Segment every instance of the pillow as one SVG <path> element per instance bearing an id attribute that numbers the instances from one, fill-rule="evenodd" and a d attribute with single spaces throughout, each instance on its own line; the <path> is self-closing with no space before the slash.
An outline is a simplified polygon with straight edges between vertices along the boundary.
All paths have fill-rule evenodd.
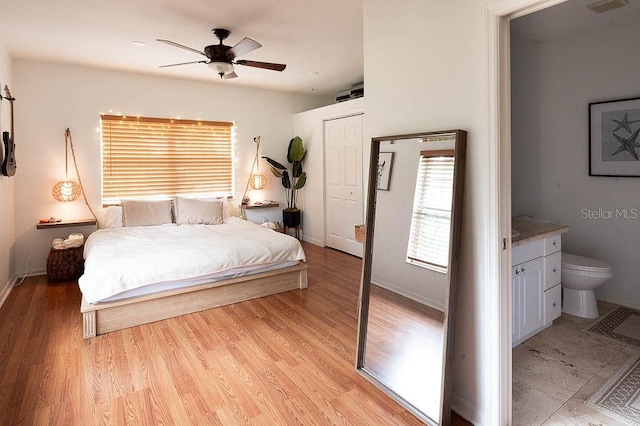
<path id="1" fill-rule="evenodd" d="M 224 223 L 223 212 L 224 203 L 220 201 L 206 201 L 202 200 L 176 197 L 176 222 L 178 225 L 187 224 L 220 224 Z"/>
<path id="2" fill-rule="evenodd" d="M 222 203 L 222 213 L 223 223 L 227 222 L 230 216 L 228 197 L 220 197 L 212 196 L 210 197 L 196 197 L 195 199 L 200 200 L 198 201 L 217 202 L 215 201 Z"/>
<path id="3" fill-rule="evenodd" d="M 123 226 L 123 210 L 122 206 L 109 206 L 103 209 L 103 214 L 104 228 L 119 228 Z"/>
<path id="4" fill-rule="evenodd" d="M 123 226 L 127 227 L 138 226 L 148 226 L 159 225 L 168 223 L 172 223 L 171 208 L 171 200 L 164 201 L 126 201 L 122 202 L 123 216 Z"/>

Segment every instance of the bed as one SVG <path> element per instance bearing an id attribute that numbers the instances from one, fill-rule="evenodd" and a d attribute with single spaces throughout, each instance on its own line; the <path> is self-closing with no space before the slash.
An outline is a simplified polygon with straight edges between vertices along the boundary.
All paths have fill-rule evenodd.
<path id="1" fill-rule="evenodd" d="M 84 247 L 85 270 L 78 283 L 82 293 L 83 337 L 87 338 L 121 329 L 291 290 L 307 288 L 307 269 L 304 252 L 298 239 L 232 216 L 217 224 L 163 223 L 152 226 L 126 226 L 99 230 L 89 236 Z"/>

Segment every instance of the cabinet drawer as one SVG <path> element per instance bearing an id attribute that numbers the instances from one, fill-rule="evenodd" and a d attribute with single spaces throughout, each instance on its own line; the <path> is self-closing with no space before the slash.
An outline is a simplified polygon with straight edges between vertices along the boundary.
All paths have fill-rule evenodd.
<path id="1" fill-rule="evenodd" d="M 561 282 L 561 252 L 557 252 L 555 253 L 544 257 L 545 281 L 544 289 L 547 290 L 555 286 Z"/>
<path id="2" fill-rule="evenodd" d="M 544 248 L 544 240 L 539 240 L 531 242 L 512 248 L 512 266 L 514 266 L 534 259 L 543 256 Z"/>
<path id="3" fill-rule="evenodd" d="M 544 256 L 547 256 L 561 250 L 561 234 L 558 234 L 544 239 Z"/>
<path id="4" fill-rule="evenodd" d="M 560 284 L 559 284 L 545 291 L 544 292 L 544 324 L 545 326 L 549 324 L 554 320 L 560 316 L 561 312 L 561 295 L 562 293 Z"/>

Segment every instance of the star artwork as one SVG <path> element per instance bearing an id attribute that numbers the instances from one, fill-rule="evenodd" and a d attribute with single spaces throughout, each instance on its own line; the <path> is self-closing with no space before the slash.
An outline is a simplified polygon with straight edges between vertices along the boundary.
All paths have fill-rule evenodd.
<path id="1" fill-rule="evenodd" d="M 618 141 L 622 145 L 611 155 L 613 156 L 624 151 L 628 152 L 637 160 L 639 159 L 637 154 L 634 149 L 640 147 L 640 144 L 635 142 L 637 138 L 640 131 L 639 127 L 628 139 L 626 139 L 614 133 L 613 135 Z"/>
<path id="2" fill-rule="evenodd" d="M 632 124 L 639 123 L 640 120 L 629 120 L 627 111 L 621 120 L 615 119 L 611 119 L 617 126 L 613 129 L 612 134 L 616 139 L 620 145 L 611 155 L 612 157 L 626 151 L 633 156 L 636 160 L 640 160 L 635 148 L 640 148 L 640 143 L 636 142 L 638 135 L 640 132 L 640 127 L 634 131 L 632 129 Z M 626 138 L 621 136 L 615 132 L 621 131 L 619 130 L 623 129 L 631 135 Z"/>

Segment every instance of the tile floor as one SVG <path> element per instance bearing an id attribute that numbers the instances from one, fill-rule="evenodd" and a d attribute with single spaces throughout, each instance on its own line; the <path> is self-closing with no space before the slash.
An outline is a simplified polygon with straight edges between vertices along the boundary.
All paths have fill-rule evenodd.
<path id="1" fill-rule="evenodd" d="M 513 349 L 513 425 L 590 425 L 624 425 L 621 422 L 588 406 L 583 402 L 594 392 L 631 357 L 640 353 L 640 348 L 620 343 L 583 331 L 593 320 L 563 314 L 551 326 Z M 618 306 L 598 301 L 601 316 Z"/>

